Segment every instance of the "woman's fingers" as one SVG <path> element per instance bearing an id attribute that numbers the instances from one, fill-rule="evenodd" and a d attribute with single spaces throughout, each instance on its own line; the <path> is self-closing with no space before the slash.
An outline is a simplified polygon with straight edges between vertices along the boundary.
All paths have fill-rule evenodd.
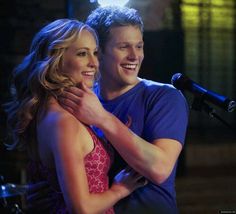
<path id="1" fill-rule="evenodd" d="M 143 186 L 147 184 L 148 182 L 148 180 L 140 174 L 134 170 L 129 166 L 128 165 L 125 169 L 126 172 L 130 174 L 134 180 L 136 182 L 141 186 Z"/>

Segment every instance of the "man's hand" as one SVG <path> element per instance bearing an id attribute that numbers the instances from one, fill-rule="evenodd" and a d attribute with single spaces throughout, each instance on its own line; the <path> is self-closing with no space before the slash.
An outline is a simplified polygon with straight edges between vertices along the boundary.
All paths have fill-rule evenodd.
<path id="1" fill-rule="evenodd" d="M 63 94 L 59 97 L 59 101 L 61 106 L 76 117 L 77 119 L 86 124 L 91 125 L 95 125 L 100 124 L 103 120 L 103 119 L 108 112 L 105 110 L 97 97 L 93 92 L 92 90 L 87 87 L 84 83 L 81 83 L 80 88 L 76 87 L 72 87 L 68 89 L 65 90 Z"/>

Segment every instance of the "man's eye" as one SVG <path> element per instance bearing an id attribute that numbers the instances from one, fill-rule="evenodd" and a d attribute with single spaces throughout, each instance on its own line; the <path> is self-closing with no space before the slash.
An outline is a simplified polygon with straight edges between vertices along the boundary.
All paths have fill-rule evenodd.
<path id="1" fill-rule="evenodd" d="M 138 45 L 137 48 L 139 49 L 143 49 L 143 45 Z"/>
<path id="2" fill-rule="evenodd" d="M 126 49 L 128 47 L 126 46 L 121 46 L 118 48 L 122 49 Z"/>

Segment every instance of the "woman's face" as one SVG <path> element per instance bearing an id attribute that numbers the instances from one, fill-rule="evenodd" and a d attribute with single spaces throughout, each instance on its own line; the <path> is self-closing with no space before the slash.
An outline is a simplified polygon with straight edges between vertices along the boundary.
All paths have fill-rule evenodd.
<path id="1" fill-rule="evenodd" d="M 96 41 L 92 33 L 85 29 L 81 31 L 79 38 L 77 38 L 75 42 L 74 42 L 66 49 L 64 54 L 63 57 L 63 63 L 61 68 L 61 72 L 66 74 L 68 76 L 73 79 L 73 80 L 76 84 L 82 82 L 84 82 L 88 87 L 92 87 L 94 82 L 96 71 L 97 73 L 98 67 L 98 62 L 97 53 L 98 49 Z"/>

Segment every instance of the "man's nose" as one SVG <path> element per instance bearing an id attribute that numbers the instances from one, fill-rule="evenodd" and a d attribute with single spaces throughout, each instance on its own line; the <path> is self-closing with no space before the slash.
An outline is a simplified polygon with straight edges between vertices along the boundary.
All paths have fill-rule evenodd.
<path id="1" fill-rule="evenodd" d="M 138 55 L 139 56 L 138 50 L 137 50 L 134 48 L 130 48 L 128 55 L 128 59 L 130 60 L 134 60 L 138 59 Z"/>

